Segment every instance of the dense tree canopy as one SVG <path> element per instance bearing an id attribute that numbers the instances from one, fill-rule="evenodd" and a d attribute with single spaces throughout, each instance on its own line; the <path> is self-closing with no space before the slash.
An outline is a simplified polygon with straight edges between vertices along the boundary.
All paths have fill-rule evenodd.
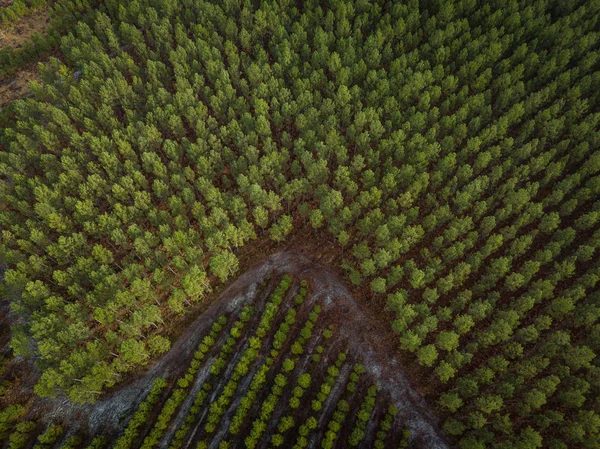
<path id="1" fill-rule="evenodd" d="M 12 347 L 17 355 L 34 355 L 42 374 L 36 392 L 52 396 L 64 391 L 75 401 L 88 401 L 168 347 L 166 321 L 206 297 L 215 283 L 229 281 L 239 268 L 238 249 L 261 237 L 283 242 L 302 226 L 344 249 L 339 262 L 354 285 L 362 285 L 394 314 L 390 321 L 405 359 L 419 369 L 444 417 L 444 430 L 464 448 L 598 447 L 600 312 L 598 245 L 600 241 L 600 118 L 599 1 L 369 1 L 363 0 L 291 1 L 105 0 L 89 20 L 77 23 L 61 41 L 62 59 L 52 58 L 41 70 L 41 80 L 32 84 L 33 97 L 16 103 L 16 118 L 0 151 L 1 261 L 7 268 L 2 285 L 20 319 L 13 331 Z M 348 444 L 355 445 L 364 430 L 359 423 Z"/>

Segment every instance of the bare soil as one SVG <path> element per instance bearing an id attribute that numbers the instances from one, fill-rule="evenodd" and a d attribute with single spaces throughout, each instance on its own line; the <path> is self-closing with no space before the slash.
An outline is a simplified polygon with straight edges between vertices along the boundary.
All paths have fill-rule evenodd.
<path id="1" fill-rule="evenodd" d="M 294 274 L 308 280 L 315 292 L 314 300 L 319 300 L 324 306 L 326 325 L 330 323 L 335 325 L 337 334 L 348 343 L 348 352 L 357 356 L 377 385 L 380 393 L 388 395 L 399 410 L 399 418 L 406 423 L 411 433 L 411 446 L 432 448 L 445 446 L 436 429 L 436 421 L 422 397 L 412 388 L 401 362 L 395 358 L 395 347 L 389 344 L 388 325 L 369 311 L 356 302 L 353 295 L 336 274 L 327 267 L 307 258 L 308 254 L 298 254 L 291 251 L 273 255 L 291 260 L 290 265 L 295 266 Z"/>
<path id="2" fill-rule="evenodd" d="M 183 373 L 202 337 L 208 333 L 212 324 L 220 315 L 236 313 L 245 305 L 251 304 L 260 311 L 265 301 L 264 289 L 261 294 L 260 284 L 270 274 L 272 280 L 286 273 L 293 274 L 296 280 L 305 279 L 309 281 L 312 295 L 303 307 L 305 313 L 316 303 L 321 304 L 322 310 L 319 327 L 334 324 L 336 330 L 334 340 L 342 339 L 345 350 L 365 366 L 371 382 L 378 384 L 378 393 L 387 398 L 399 408 L 398 420 L 410 429 L 410 446 L 422 448 L 447 448 L 446 444 L 437 427 L 437 423 L 423 399 L 412 388 L 400 362 L 395 357 L 395 349 L 387 344 L 384 330 L 388 327 L 364 309 L 354 300 L 351 293 L 334 272 L 314 260 L 318 255 L 312 257 L 303 250 L 290 250 L 276 253 L 261 261 L 262 257 L 253 258 L 257 263 L 221 292 L 217 299 L 186 328 L 167 354 L 148 368 L 147 372 L 123 387 L 108 394 L 94 405 L 76 406 L 65 400 L 47 401 L 47 405 L 54 409 L 53 416 L 72 423 L 80 420 L 84 429 L 88 427 L 93 432 L 103 429 L 117 429 L 122 426 L 121 418 L 131 414 L 146 395 L 153 381 L 158 377 L 167 377 L 171 381 Z M 257 257 L 261 252 L 254 252 Z M 335 405 L 332 401 L 332 412 Z"/>
<path id="3" fill-rule="evenodd" d="M 277 244 L 265 237 L 262 241 L 249 243 L 243 250 L 248 250 L 256 264 L 264 260 L 271 254 L 281 251 L 298 251 L 313 262 L 326 265 L 328 271 L 334 273 L 337 277 L 337 281 L 347 289 L 355 300 L 360 304 L 362 312 L 371 324 L 377 328 L 377 341 L 382 342 L 389 353 L 386 358 L 392 359 L 400 352 L 399 337 L 391 328 L 391 322 L 397 317 L 386 310 L 385 295 L 374 295 L 366 282 L 359 286 L 353 284 L 347 279 L 346 272 L 340 267 L 343 257 L 351 258 L 351 247 L 341 248 L 332 235 L 321 230 L 315 231 L 308 223 L 304 223 L 302 218 L 296 217 L 294 221 L 294 232 L 287 241 Z M 425 397 L 437 396 L 435 389 L 436 384 L 429 375 L 424 375 L 425 370 L 421 369 L 417 362 L 409 365 L 405 363 L 404 372 L 411 379 L 414 391 Z"/>
<path id="4" fill-rule="evenodd" d="M 0 28 L 0 48 L 8 47 L 13 49 L 17 49 L 21 47 L 36 33 L 41 35 L 45 34 L 50 18 L 49 10 L 47 6 L 42 6 L 31 14 L 24 17 L 14 24 L 2 24 Z"/>

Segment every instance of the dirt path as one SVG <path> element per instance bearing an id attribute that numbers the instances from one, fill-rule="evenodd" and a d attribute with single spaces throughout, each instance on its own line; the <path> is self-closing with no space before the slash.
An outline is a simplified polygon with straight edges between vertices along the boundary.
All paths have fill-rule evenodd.
<path id="1" fill-rule="evenodd" d="M 208 333 L 212 324 L 220 315 L 239 311 L 244 305 L 253 304 L 260 310 L 265 300 L 264 295 L 259 295 L 259 285 L 267 275 L 281 275 L 289 272 L 298 279 L 308 279 L 313 293 L 309 303 L 319 302 L 323 309 L 323 325 L 336 324 L 336 336 L 344 341 L 348 352 L 353 354 L 365 367 L 373 382 L 377 384 L 380 392 L 389 398 L 399 409 L 398 419 L 410 429 L 410 443 L 412 447 L 439 449 L 447 447 L 437 428 L 435 419 L 420 396 L 412 389 L 399 361 L 394 358 L 393 352 L 380 337 L 379 327 L 369 313 L 365 313 L 336 275 L 326 267 L 314 262 L 299 251 L 284 251 L 272 255 L 240 276 L 215 299 L 211 306 L 186 329 L 167 354 L 149 368 L 146 374 L 140 379 L 92 405 L 81 407 L 75 406 L 65 401 L 55 401 L 56 415 L 61 415 L 66 419 L 72 419 L 81 414 L 88 415 L 87 421 L 91 431 L 109 428 L 117 429 L 122 416 L 132 413 L 146 395 L 154 379 L 161 377 L 173 379 L 181 374 L 188 366 L 181 361 L 190 360 L 202 337 Z"/>

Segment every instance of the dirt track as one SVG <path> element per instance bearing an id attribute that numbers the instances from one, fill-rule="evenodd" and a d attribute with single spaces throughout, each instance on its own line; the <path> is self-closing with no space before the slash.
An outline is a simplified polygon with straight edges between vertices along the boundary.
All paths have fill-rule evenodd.
<path id="1" fill-rule="evenodd" d="M 348 352 L 353 354 L 365 367 L 381 393 L 386 395 L 399 409 L 398 417 L 410 430 L 410 442 L 412 447 L 427 448 L 447 448 L 436 427 L 435 420 L 421 397 L 412 389 L 399 361 L 393 358 L 393 353 L 386 347 L 377 325 L 360 307 L 336 275 L 325 267 L 311 260 L 299 251 L 284 251 L 272 255 L 240 276 L 220 294 L 213 304 L 186 329 L 167 354 L 151 366 L 141 379 L 109 395 L 92 405 L 82 407 L 74 406 L 65 401 L 54 401 L 55 415 L 71 420 L 88 415 L 87 422 L 92 433 L 101 429 L 118 429 L 122 426 L 121 417 L 132 413 L 145 396 L 155 378 L 160 377 L 175 378 L 186 369 L 187 363 L 203 336 L 207 334 L 214 320 L 221 315 L 234 312 L 250 302 L 260 310 L 264 304 L 264 295 L 258 295 L 259 285 L 267 275 L 292 274 L 298 279 L 307 279 L 314 293 L 309 302 L 322 304 L 324 325 L 336 324 L 336 339 L 343 340 Z"/>

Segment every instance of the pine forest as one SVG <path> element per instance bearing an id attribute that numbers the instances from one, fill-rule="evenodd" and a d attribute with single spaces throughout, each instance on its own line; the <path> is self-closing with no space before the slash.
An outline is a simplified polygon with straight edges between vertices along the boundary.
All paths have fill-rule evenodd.
<path id="1" fill-rule="evenodd" d="M 600 449 L 600 1 L 593 0 L 0 0 L 0 449 L 247 449 L 262 448 Z"/>

